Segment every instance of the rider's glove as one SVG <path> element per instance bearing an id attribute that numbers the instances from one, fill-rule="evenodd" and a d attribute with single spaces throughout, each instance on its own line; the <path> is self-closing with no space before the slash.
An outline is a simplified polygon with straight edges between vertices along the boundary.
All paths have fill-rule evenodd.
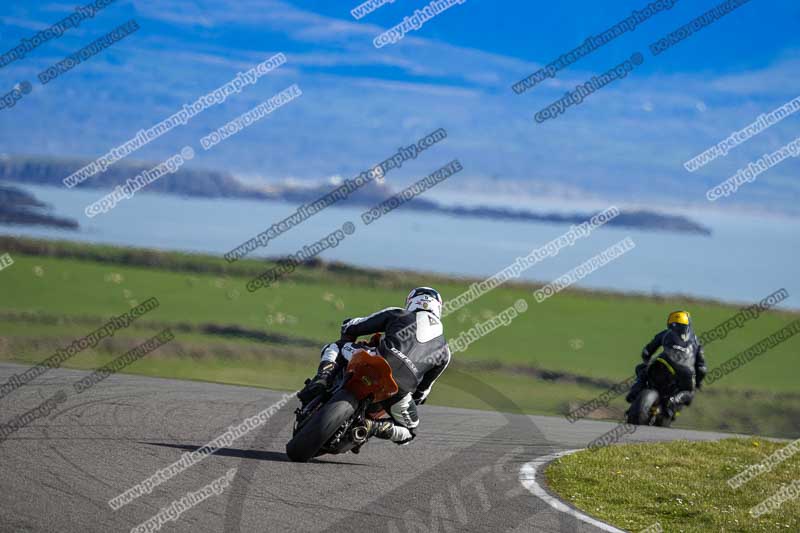
<path id="1" fill-rule="evenodd" d="M 353 319 L 348 318 L 342 321 L 340 333 L 340 341 L 338 341 L 342 343 L 349 342 L 355 342 L 358 336 L 346 335 L 345 332 L 348 323 Z"/>
<path id="2" fill-rule="evenodd" d="M 337 346 L 338 344 L 340 348 L 346 343 L 353 343 L 357 340 L 356 336 L 342 334 L 340 337 L 339 341 L 337 341 Z"/>

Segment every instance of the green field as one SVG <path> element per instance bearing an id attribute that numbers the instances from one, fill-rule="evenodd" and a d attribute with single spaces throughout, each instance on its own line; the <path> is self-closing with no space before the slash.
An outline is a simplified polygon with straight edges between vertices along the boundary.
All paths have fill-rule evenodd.
<path id="1" fill-rule="evenodd" d="M 785 447 L 787 443 L 751 439 L 728 439 L 717 442 L 676 442 L 611 446 L 592 451 L 583 451 L 558 459 L 549 465 L 545 472 L 549 487 L 561 497 L 587 513 L 626 530 L 637 532 L 658 522 L 664 531 L 703 532 L 751 532 L 800 531 L 800 498 L 789 499 L 774 511 L 754 518 L 748 511 L 800 478 L 800 456 L 794 455 L 735 489 L 726 482 L 749 467 L 763 462 L 768 456 Z"/>
<path id="2" fill-rule="evenodd" d="M 272 287 L 250 293 L 244 288 L 247 281 L 273 264 L 259 260 L 243 260 L 231 265 L 216 257 L 0 237 L 0 253 L 9 251 L 15 263 L 0 273 L 0 358 L 35 363 L 99 326 L 104 320 L 154 296 L 161 306 L 102 344 L 71 359 L 66 366 L 92 369 L 169 325 L 177 339 L 126 369 L 132 373 L 291 389 L 295 389 L 315 370 L 319 345 L 337 338 L 342 319 L 367 314 L 387 306 L 401 305 L 411 286 L 436 285 L 445 299 L 457 296 L 473 281 L 414 273 L 369 271 L 338 264 L 310 263 Z M 608 385 L 630 376 L 643 345 L 662 327 L 668 311 L 685 307 L 692 312 L 698 333 L 715 326 L 737 312 L 737 308 L 715 302 L 567 290 L 539 304 L 532 298 L 533 285 L 516 284 L 500 287 L 445 318 L 445 331 L 450 338 L 525 298 L 529 309 L 506 327 L 499 328 L 454 357 L 454 368 L 471 374 L 501 391 L 524 412 L 561 414 L 599 395 Z M 791 369 L 795 367 L 798 339 L 792 338 L 706 389 L 679 420 L 678 426 L 792 436 L 800 425 L 800 396 Z M 711 368 L 799 317 L 798 313 L 768 312 L 705 348 Z M 487 407 L 453 376 L 445 375 L 430 399 L 435 404 Z M 620 397 L 594 416 L 616 418 L 626 406 Z"/>

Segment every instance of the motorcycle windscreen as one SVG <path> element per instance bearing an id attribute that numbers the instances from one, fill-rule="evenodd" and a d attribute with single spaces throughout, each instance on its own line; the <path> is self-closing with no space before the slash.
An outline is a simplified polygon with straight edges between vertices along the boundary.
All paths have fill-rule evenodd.
<path id="1" fill-rule="evenodd" d="M 365 350 L 360 350 L 354 354 L 348 365 L 347 370 L 352 376 L 344 387 L 360 400 L 372 395 L 372 402 L 379 402 L 394 396 L 398 391 L 398 386 L 393 377 L 391 368 L 386 360 L 378 355 L 371 355 Z"/>

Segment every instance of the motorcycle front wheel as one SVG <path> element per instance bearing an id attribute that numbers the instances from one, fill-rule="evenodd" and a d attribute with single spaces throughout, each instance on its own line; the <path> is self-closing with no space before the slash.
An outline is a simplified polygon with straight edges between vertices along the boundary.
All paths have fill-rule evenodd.
<path id="1" fill-rule="evenodd" d="M 632 404 L 627 414 L 627 423 L 637 425 L 651 425 L 653 420 L 652 411 L 654 406 L 656 406 L 659 400 L 659 395 L 657 391 L 650 389 L 643 390 Z"/>

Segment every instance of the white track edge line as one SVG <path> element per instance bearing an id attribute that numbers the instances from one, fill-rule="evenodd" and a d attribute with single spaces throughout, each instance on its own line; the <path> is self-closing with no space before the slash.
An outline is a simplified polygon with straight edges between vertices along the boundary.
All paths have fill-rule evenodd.
<path id="1" fill-rule="evenodd" d="M 560 500 L 551 495 L 548 491 L 537 482 L 536 477 L 537 473 L 542 466 L 558 458 L 581 451 L 580 449 L 575 449 L 556 453 L 541 457 L 525 464 L 521 467 L 519 479 L 524 488 L 536 497 L 544 501 L 549 505 L 558 511 L 568 514 L 582 521 L 608 532 L 615 533 L 625 533 L 624 531 L 615 527 L 586 515 L 567 505 Z"/>

